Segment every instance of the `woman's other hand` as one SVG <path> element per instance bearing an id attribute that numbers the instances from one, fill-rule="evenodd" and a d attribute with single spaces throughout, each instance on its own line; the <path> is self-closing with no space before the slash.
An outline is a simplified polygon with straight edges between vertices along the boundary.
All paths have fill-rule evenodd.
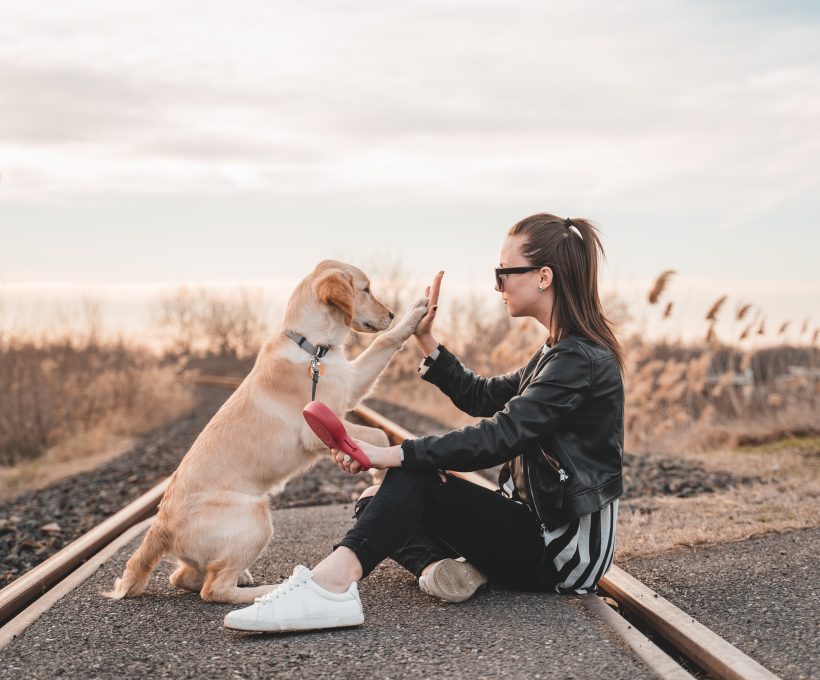
<path id="1" fill-rule="evenodd" d="M 426 288 L 425 295 L 429 300 L 427 312 L 418 323 L 414 335 L 421 348 L 425 355 L 429 355 L 439 345 L 433 335 L 433 324 L 436 316 L 440 289 L 444 271 L 440 271 L 436 275 L 432 284 Z"/>
<path id="2" fill-rule="evenodd" d="M 391 467 L 401 467 L 401 446 L 381 447 L 375 446 L 367 442 L 354 438 L 353 441 L 365 454 L 371 463 L 371 469 L 385 469 Z M 330 448 L 331 455 L 335 463 L 343 470 L 351 474 L 356 474 L 361 471 L 361 464 L 350 456 L 350 460 L 345 460 L 345 454 L 341 451 L 335 448 Z"/>

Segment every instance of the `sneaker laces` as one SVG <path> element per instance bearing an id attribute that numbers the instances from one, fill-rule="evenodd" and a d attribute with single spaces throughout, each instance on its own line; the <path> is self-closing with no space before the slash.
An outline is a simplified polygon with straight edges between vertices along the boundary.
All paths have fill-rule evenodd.
<path id="1" fill-rule="evenodd" d="M 273 590 L 261 596 L 255 598 L 253 602 L 260 603 L 267 603 L 297 589 L 307 583 L 307 575 L 303 573 L 297 573 L 295 570 L 293 575 L 280 584 Z"/>

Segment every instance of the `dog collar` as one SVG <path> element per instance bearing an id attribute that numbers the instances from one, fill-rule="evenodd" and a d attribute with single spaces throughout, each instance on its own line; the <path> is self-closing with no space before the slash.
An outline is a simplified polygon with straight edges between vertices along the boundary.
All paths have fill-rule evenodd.
<path id="1" fill-rule="evenodd" d="M 317 387 L 321 373 L 320 366 L 320 359 L 326 355 L 333 347 L 329 345 L 319 345 L 315 346 L 307 340 L 307 338 L 289 330 L 285 330 L 285 334 L 290 338 L 301 348 L 311 356 L 310 365 L 310 374 L 312 383 L 311 400 L 315 400 Z"/>
<path id="2" fill-rule="evenodd" d="M 315 346 L 307 340 L 307 338 L 298 334 L 290 330 L 284 330 L 285 334 L 295 342 L 299 347 L 312 356 L 319 358 L 324 357 L 333 347 L 329 345 L 319 345 Z"/>

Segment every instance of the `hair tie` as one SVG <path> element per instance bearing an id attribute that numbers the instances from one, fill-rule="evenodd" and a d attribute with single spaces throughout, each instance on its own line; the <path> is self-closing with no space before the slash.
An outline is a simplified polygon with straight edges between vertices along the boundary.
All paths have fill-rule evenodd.
<path id="1" fill-rule="evenodd" d="M 564 221 L 565 226 L 567 229 L 568 233 L 572 233 L 573 230 L 579 237 L 584 242 L 584 237 L 578 228 L 572 222 L 571 218 L 566 218 Z"/>

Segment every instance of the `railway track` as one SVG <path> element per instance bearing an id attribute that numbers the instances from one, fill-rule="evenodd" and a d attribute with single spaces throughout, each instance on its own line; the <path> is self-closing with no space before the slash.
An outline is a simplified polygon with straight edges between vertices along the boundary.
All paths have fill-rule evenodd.
<path id="1" fill-rule="evenodd" d="M 692 678 L 689 668 L 699 677 L 706 676 L 722 679 L 771 679 L 777 676 L 614 564 L 598 585 L 604 596 L 592 595 L 574 598 L 582 606 L 609 626 L 659 678 Z M 0 650 L 54 603 L 91 575 L 101 564 L 147 526 L 167 486 L 167 478 L 118 512 L 0 591 Z M 396 443 L 417 436 L 371 408 L 360 406 L 352 412 L 364 422 L 385 431 L 392 442 Z M 235 390 L 241 381 L 235 378 L 200 376 L 194 382 Z M 452 473 L 487 488 L 495 489 L 495 485 L 477 473 Z"/>

